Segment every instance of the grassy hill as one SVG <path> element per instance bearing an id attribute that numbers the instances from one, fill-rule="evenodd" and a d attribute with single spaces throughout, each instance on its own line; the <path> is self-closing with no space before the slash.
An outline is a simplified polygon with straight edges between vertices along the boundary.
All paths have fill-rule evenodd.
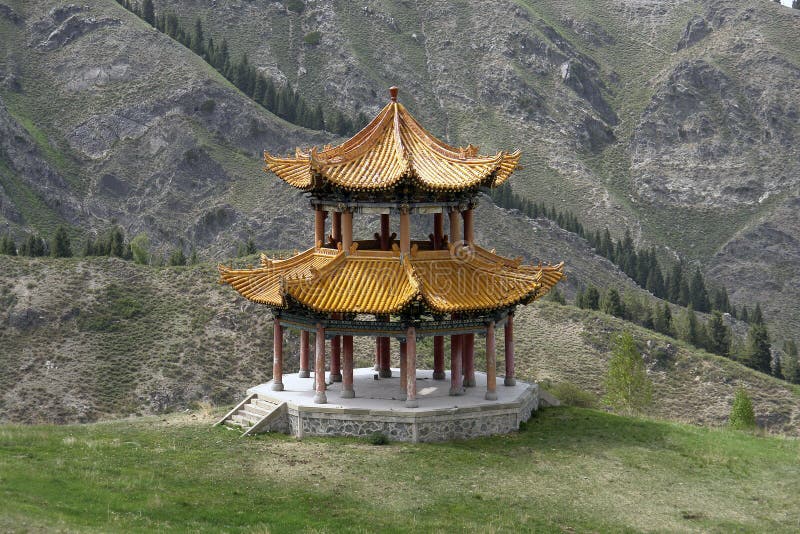
<path id="1" fill-rule="evenodd" d="M 675 423 L 627 418 L 587 409 L 551 408 L 538 413 L 521 432 L 506 436 L 439 444 L 393 444 L 377 447 L 356 439 L 296 439 L 277 434 L 241 439 L 236 432 L 210 426 L 214 413 L 202 412 L 85 425 L 51 426 L 0 426 L 1 531 L 152 531 L 173 530 L 244 532 L 311 531 L 315 532 L 488 531 L 603 532 L 615 531 L 748 532 L 795 532 L 800 526 L 797 496 L 800 491 L 800 445 L 796 439 L 755 436 L 732 431 L 703 429 Z"/>
<path id="2" fill-rule="evenodd" d="M 174 411 L 205 402 L 224 406 L 240 399 L 248 387 L 269 380 L 272 371 L 272 334 L 268 310 L 243 300 L 227 286 L 218 286 L 214 267 L 206 264 L 179 268 L 153 268 L 111 258 L 33 259 L 0 256 L 0 270 L 6 274 L 0 288 L 0 379 L 0 420 L 27 422 L 85 422 L 103 418 Z M 751 392 L 760 424 L 775 432 L 796 433 L 800 425 L 800 388 L 606 315 L 541 301 L 519 310 L 516 330 L 518 373 L 523 379 L 570 382 L 598 397 L 603 395 L 610 336 L 625 329 L 633 332 L 655 382 L 656 404 L 652 413 L 660 417 L 713 425 L 725 423 L 736 386 L 744 386 Z M 287 370 L 297 368 L 299 358 L 297 332 L 290 332 L 286 345 Z M 372 365 L 373 347 L 366 338 L 356 340 L 357 365 Z M 420 365 L 432 366 L 432 341 L 426 338 L 420 345 Z M 484 348 L 478 342 L 476 349 L 479 368 Z M 603 274 L 613 281 L 613 270 Z"/>

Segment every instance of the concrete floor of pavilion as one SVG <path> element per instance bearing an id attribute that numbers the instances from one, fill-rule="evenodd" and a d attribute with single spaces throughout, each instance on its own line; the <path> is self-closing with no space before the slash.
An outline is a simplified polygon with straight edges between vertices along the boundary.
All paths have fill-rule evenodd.
<path id="1" fill-rule="evenodd" d="M 256 393 L 261 397 L 302 407 L 325 409 L 362 410 L 373 410 L 407 412 L 485 407 L 519 402 L 531 393 L 534 385 L 518 380 L 515 386 L 503 386 L 503 377 L 498 375 L 496 388 L 498 399 L 491 401 L 485 399 L 486 387 L 486 373 L 475 371 L 476 387 L 465 388 L 465 394 L 457 396 L 450 396 L 450 372 L 446 370 L 446 378 L 442 380 L 432 380 L 433 370 L 417 369 L 417 398 L 419 402 L 419 408 L 407 408 L 401 396 L 399 368 L 392 368 L 392 377 L 375 380 L 377 373 L 372 367 L 354 369 L 354 384 L 355 398 L 341 398 L 341 382 L 328 383 L 326 392 L 327 404 L 314 404 L 314 371 L 309 378 L 299 378 L 298 373 L 283 374 L 284 391 L 271 391 L 272 381 L 250 388 L 248 394 Z"/>

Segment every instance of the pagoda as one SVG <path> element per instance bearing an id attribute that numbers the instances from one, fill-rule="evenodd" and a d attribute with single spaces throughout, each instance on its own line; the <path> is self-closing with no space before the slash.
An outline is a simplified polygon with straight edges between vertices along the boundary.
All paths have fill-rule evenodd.
<path id="1" fill-rule="evenodd" d="M 309 333 L 316 333 L 313 372 L 314 404 L 328 403 L 325 374 L 329 347 L 329 383 L 341 382 L 340 398 L 354 398 L 353 365 L 354 335 L 375 338 L 375 378 L 391 377 L 390 338 L 400 341 L 400 398 L 407 408 L 417 408 L 417 340 L 433 336 L 433 380 L 447 380 L 443 340 L 450 336 L 449 395 L 457 396 L 475 385 L 474 349 L 476 334 L 486 336 L 486 401 L 497 400 L 495 333 L 497 327 L 504 327 L 505 386 L 515 386 L 513 321 L 515 308 L 544 296 L 563 276 L 563 265 L 524 265 L 521 260 L 502 257 L 476 243 L 474 237 L 474 210 L 480 189 L 497 187 L 506 182 L 519 164 L 520 151 L 482 156 L 476 146 L 451 147 L 427 132 L 397 100 L 397 87 L 390 88 L 390 103 L 362 130 L 339 146 L 296 150 L 293 156 L 280 157 L 264 152 L 265 170 L 306 194 L 314 214 L 313 246 L 287 259 L 269 259 L 262 254 L 259 268 L 237 269 L 220 266 L 221 283 L 229 284 L 243 297 L 271 308 L 274 318 L 274 359 L 272 391 L 283 391 L 283 337 L 286 327 L 300 330 L 300 378 L 311 378 Z M 367 239 L 354 239 L 353 220 L 360 215 L 376 222 L 375 235 Z M 411 214 L 430 216 L 431 233 L 421 240 L 411 237 Z M 399 220 L 399 227 L 391 231 L 391 216 Z"/>

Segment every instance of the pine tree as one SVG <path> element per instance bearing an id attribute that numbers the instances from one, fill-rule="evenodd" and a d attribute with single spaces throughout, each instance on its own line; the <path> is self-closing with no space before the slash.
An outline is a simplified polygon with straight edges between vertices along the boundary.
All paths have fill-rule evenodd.
<path id="1" fill-rule="evenodd" d="M 56 230 L 51 247 L 51 253 L 53 257 L 62 258 L 71 257 L 72 253 L 70 239 L 66 229 L 62 224 Z"/>
<path id="2" fill-rule="evenodd" d="M 697 267 L 692 278 L 689 290 L 691 302 L 696 311 L 703 312 L 708 312 L 710 307 L 708 296 L 704 281 L 701 273 L 699 267 Z"/>
<path id="3" fill-rule="evenodd" d="M 746 305 L 743 305 L 739 318 L 742 321 L 748 323 L 750 322 L 749 313 L 747 308 Z"/>
<path id="4" fill-rule="evenodd" d="M 194 30 L 191 39 L 191 48 L 198 56 L 205 57 L 204 36 L 201 19 L 197 18 L 195 21 Z"/>
<path id="5" fill-rule="evenodd" d="M 764 321 L 763 314 L 759 303 L 758 302 L 751 318 L 751 324 L 763 325 Z"/>
<path id="6" fill-rule="evenodd" d="M 115 226 L 111 231 L 108 242 L 109 244 L 106 254 L 110 256 L 124 258 L 126 254 L 126 245 L 123 231 L 119 226 Z"/>
<path id="7" fill-rule="evenodd" d="M 738 388 L 735 394 L 730 416 L 729 419 L 729 424 L 731 428 L 742 430 L 753 429 L 756 425 L 754 411 L 750 397 L 744 389 Z"/>
<path id="8" fill-rule="evenodd" d="M 671 310 L 668 304 L 666 302 L 661 306 L 657 306 L 657 312 L 655 315 L 655 322 L 654 326 L 657 331 L 666 335 L 673 335 L 672 317 Z"/>
<path id="9" fill-rule="evenodd" d="M 9 233 L 3 236 L 2 242 L 0 245 L 0 253 L 7 255 L 13 256 L 17 256 L 17 247 L 16 243 L 14 239 Z"/>
<path id="10" fill-rule="evenodd" d="M 135 263 L 148 265 L 150 258 L 149 247 L 150 245 L 148 237 L 145 233 L 139 233 L 131 241 L 130 245 L 131 249 L 132 257 Z"/>
<path id="11" fill-rule="evenodd" d="M 548 297 L 550 301 L 558 304 L 565 305 L 566 301 L 564 297 L 558 289 L 559 288 L 553 288 L 549 293 Z"/>
<path id="12" fill-rule="evenodd" d="M 669 282 L 667 290 L 667 300 L 674 303 L 679 303 L 681 294 L 681 287 L 683 279 L 683 266 L 681 262 L 674 262 L 672 270 L 669 278 Z"/>
<path id="13" fill-rule="evenodd" d="M 798 360 L 798 349 L 794 340 L 786 340 L 783 345 L 784 359 L 783 373 L 786 380 L 796 384 L 800 384 L 800 363 Z"/>
<path id="14" fill-rule="evenodd" d="M 625 309 L 621 301 L 618 291 L 614 288 L 610 288 L 607 293 L 603 305 L 603 311 L 608 314 L 618 317 L 623 318 L 625 314 Z"/>
<path id="15" fill-rule="evenodd" d="M 591 285 L 586 289 L 585 298 L 586 308 L 594 310 L 599 310 L 600 306 L 600 295 L 598 290 L 595 286 Z"/>
<path id="16" fill-rule="evenodd" d="M 730 330 L 723 322 L 722 314 L 718 311 L 714 311 L 707 324 L 708 340 L 709 343 L 708 348 L 711 352 L 728 357 L 730 354 Z"/>
<path id="17" fill-rule="evenodd" d="M 186 265 L 186 258 L 182 248 L 178 248 L 173 251 L 169 258 L 168 265 L 171 266 L 181 266 Z"/>
<path id="18" fill-rule="evenodd" d="M 600 248 L 598 252 L 603 256 L 613 261 L 613 244 L 609 230 L 606 227 L 600 241 Z"/>
<path id="19" fill-rule="evenodd" d="M 579 308 L 584 309 L 586 309 L 584 292 L 582 288 L 579 288 L 576 293 L 575 300 L 575 306 Z"/>
<path id="20" fill-rule="evenodd" d="M 652 382 L 647 375 L 645 366 L 633 339 L 629 333 L 625 332 L 615 338 L 612 343 L 612 353 L 605 382 L 606 392 L 605 401 L 614 408 L 626 412 L 640 412 L 652 404 L 653 388 Z"/>
<path id="21" fill-rule="evenodd" d="M 155 12 L 153 2 L 152 0 L 143 0 L 142 7 L 142 18 L 152 26 L 155 26 L 156 24 Z"/>
<path id="22" fill-rule="evenodd" d="M 765 325 L 755 323 L 750 326 L 748 334 L 747 348 L 748 352 L 748 365 L 752 368 L 768 374 L 771 372 L 771 363 L 772 359 L 771 352 L 771 347 L 768 332 Z"/>

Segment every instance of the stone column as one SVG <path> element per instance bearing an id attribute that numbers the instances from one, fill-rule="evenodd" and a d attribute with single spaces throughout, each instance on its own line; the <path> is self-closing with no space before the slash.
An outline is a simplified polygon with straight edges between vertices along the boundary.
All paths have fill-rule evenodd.
<path id="1" fill-rule="evenodd" d="M 451 335 L 451 385 L 449 395 L 454 396 L 461 395 L 464 393 L 462 383 L 463 376 L 462 371 L 461 335 Z"/>
<path id="2" fill-rule="evenodd" d="M 470 208 L 462 212 L 463 221 L 464 225 L 464 239 L 470 246 L 474 244 L 474 238 L 473 215 L 473 210 Z"/>
<path id="3" fill-rule="evenodd" d="M 316 324 L 316 343 L 315 366 L 315 390 L 314 403 L 321 404 L 327 403 L 326 393 L 325 372 L 325 329 L 321 322 Z"/>
<path id="4" fill-rule="evenodd" d="M 331 340 L 331 353 L 330 376 L 330 382 L 342 382 L 341 365 L 341 336 L 334 336 Z"/>
<path id="5" fill-rule="evenodd" d="M 433 234 L 434 238 L 434 244 L 433 242 L 434 249 L 438 250 L 442 248 L 443 242 L 443 213 L 435 213 L 434 216 L 434 230 Z"/>
<path id="6" fill-rule="evenodd" d="M 486 335 L 486 362 L 487 390 L 485 396 L 485 400 L 497 400 L 496 383 L 496 365 L 495 342 L 495 325 L 494 321 L 490 321 L 487 326 Z"/>
<path id="7" fill-rule="evenodd" d="M 284 387 L 282 380 L 283 354 L 283 328 L 278 319 L 277 316 L 274 320 L 273 333 L 274 348 L 273 369 L 273 382 L 271 388 L 274 391 L 283 391 Z"/>
<path id="8" fill-rule="evenodd" d="M 402 254 L 406 254 L 410 253 L 410 216 L 408 208 L 401 208 L 400 215 L 400 250 Z"/>
<path id="9" fill-rule="evenodd" d="M 321 243 L 323 246 L 325 243 L 325 219 L 327 216 L 327 212 L 320 209 L 315 209 L 315 228 L 314 247 L 316 247 Z"/>
<path id="10" fill-rule="evenodd" d="M 342 241 L 342 223 L 341 212 L 332 212 L 331 234 L 331 238 L 334 243 L 338 243 Z"/>
<path id="11" fill-rule="evenodd" d="M 306 378 L 310 377 L 309 358 L 309 332 L 305 330 L 300 330 L 300 365 L 299 378 Z"/>
<path id="12" fill-rule="evenodd" d="M 353 336 L 342 336 L 343 366 L 343 372 L 342 389 L 341 398 L 354 398 L 353 375 Z"/>
<path id="13" fill-rule="evenodd" d="M 407 330 L 406 335 L 406 344 L 407 350 L 406 361 L 407 369 L 406 376 L 407 384 L 406 407 L 411 408 L 415 408 L 419 406 L 416 396 L 417 391 L 416 376 L 416 335 L 414 326 L 410 326 Z"/>
<path id="14" fill-rule="evenodd" d="M 345 251 L 349 251 L 350 248 L 353 242 L 353 213 L 350 211 L 346 211 L 341 214 L 341 224 L 342 246 Z"/>
<path id="15" fill-rule="evenodd" d="M 444 336 L 434 336 L 434 365 L 433 380 L 444 380 L 446 375 L 444 369 Z"/>
<path id="16" fill-rule="evenodd" d="M 381 348 L 380 352 L 381 356 L 379 375 L 380 378 L 391 378 L 392 374 L 390 363 L 391 363 L 390 354 L 390 337 L 381 337 Z"/>
<path id="17" fill-rule="evenodd" d="M 381 365 L 381 361 L 382 343 L 380 337 L 375 337 L 375 358 L 374 371 L 380 371 Z"/>
<path id="18" fill-rule="evenodd" d="M 474 346 L 475 334 L 473 333 L 462 335 L 462 340 L 463 346 L 462 348 L 464 364 L 464 387 L 475 387 L 476 383 L 475 377 L 474 356 Z"/>
<path id="19" fill-rule="evenodd" d="M 450 233 L 449 238 L 449 244 L 455 244 L 461 240 L 459 218 L 459 212 L 456 207 L 449 212 Z"/>
<path id="20" fill-rule="evenodd" d="M 513 330 L 513 313 L 509 313 L 504 329 L 505 357 L 505 371 L 504 386 L 515 386 L 516 382 L 515 377 L 515 365 L 514 358 L 515 354 Z"/>
<path id="21" fill-rule="evenodd" d="M 407 397 L 407 344 L 404 340 L 399 343 L 400 360 L 399 358 L 400 378 L 400 386 L 401 390 L 400 399 L 405 401 Z"/>

